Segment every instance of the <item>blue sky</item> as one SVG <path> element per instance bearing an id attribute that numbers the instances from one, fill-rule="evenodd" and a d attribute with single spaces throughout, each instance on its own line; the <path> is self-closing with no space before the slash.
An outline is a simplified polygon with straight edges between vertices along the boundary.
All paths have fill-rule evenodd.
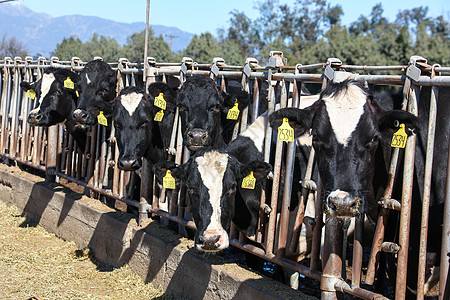
<path id="1" fill-rule="evenodd" d="M 258 12 L 254 7 L 256 0 L 229 0 L 225 1 L 203 0 L 151 0 L 150 24 L 174 26 L 182 30 L 197 34 L 205 32 L 210 32 L 215 35 L 218 28 L 228 28 L 229 12 L 235 9 L 243 12 L 253 20 L 258 16 Z M 50 0 L 17 0 L 34 11 L 47 13 L 53 17 L 76 14 L 100 17 L 126 23 L 139 22 L 145 22 L 146 6 L 147 0 L 110 1 L 106 0 L 80 0 L 72 1 Z M 435 17 L 443 14 L 446 19 L 450 19 L 450 10 L 447 0 L 391 0 L 387 1 L 373 0 L 346 0 L 342 1 L 326 0 L 333 5 L 340 4 L 344 11 L 343 23 L 347 25 L 358 18 L 362 14 L 367 16 L 375 4 L 381 2 L 384 10 L 384 16 L 393 22 L 398 11 L 426 5 L 429 9 L 428 15 Z M 295 0 L 280 0 L 280 3 L 294 4 Z"/>

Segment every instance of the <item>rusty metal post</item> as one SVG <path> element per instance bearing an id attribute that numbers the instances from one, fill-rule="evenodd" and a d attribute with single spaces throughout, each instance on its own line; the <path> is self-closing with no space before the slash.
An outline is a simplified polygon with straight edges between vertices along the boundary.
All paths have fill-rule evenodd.
<path id="1" fill-rule="evenodd" d="M 335 285 L 341 277 L 342 263 L 342 242 L 343 240 L 342 219 L 334 217 L 327 217 L 325 225 L 325 235 L 323 271 L 322 276 L 320 281 L 321 297 L 322 300 L 334 299 L 338 299 Z"/>
<path id="2" fill-rule="evenodd" d="M 412 193 L 413 177 L 415 152 L 416 138 L 415 134 L 408 137 L 405 149 L 405 154 L 402 193 L 402 197 L 401 201 L 402 207 L 400 214 L 399 237 L 399 244 L 401 248 L 398 254 L 395 299 L 405 299 L 406 287 L 407 265 L 408 257 L 409 235 L 410 224 L 411 206 Z M 417 103 L 420 93 L 420 87 L 416 86 L 413 86 L 409 98 L 408 109 L 410 113 L 417 115 Z"/>
<path id="3" fill-rule="evenodd" d="M 425 274 L 426 270 L 426 258 L 428 234 L 428 228 L 429 212 L 431 188 L 431 183 L 432 169 L 434 150 L 434 144 L 436 124 L 437 104 L 438 95 L 439 91 L 437 87 L 431 87 L 430 105 L 428 129 L 427 146 L 426 154 L 423 197 L 422 198 L 422 214 L 420 238 L 419 255 L 418 276 L 417 295 L 417 299 L 423 299 L 424 297 Z"/>
<path id="4" fill-rule="evenodd" d="M 46 164 L 46 181 L 53 182 L 56 178 L 54 174 L 56 170 L 57 152 L 58 144 L 57 146 L 58 140 L 58 125 L 55 125 L 48 128 L 47 143 Z"/>
<path id="5" fill-rule="evenodd" d="M 363 241 L 364 214 L 355 217 L 355 228 L 353 248 L 352 272 L 352 287 L 356 287 L 360 285 L 361 277 L 361 273 L 363 254 L 362 240 Z M 345 260 L 344 263 L 345 265 Z"/>
<path id="6" fill-rule="evenodd" d="M 448 157 L 449 157 L 447 165 L 447 174 L 446 185 L 444 210 L 442 239 L 441 254 L 440 271 L 439 294 L 439 300 L 450 299 L 450 279 L 449 267 L 450 239 L 450 142 L 449 140 Z"/>

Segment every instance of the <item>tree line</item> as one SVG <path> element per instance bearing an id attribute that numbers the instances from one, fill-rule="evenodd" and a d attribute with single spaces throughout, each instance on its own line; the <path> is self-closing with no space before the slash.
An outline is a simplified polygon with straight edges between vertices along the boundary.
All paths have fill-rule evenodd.
<path id="1" fill-rule="evenodd" d="M 450 65 L 450 23 L 447 16 L 428 17 L 428 7 L 424 6 L 399 11 L 393 22 L 384 17 L 381 3 L 375 4 L 368 16 L 361 15 L 347 26 L 342 24 L 343 8 L 339 5 L 331 5 L 325 0 L 296 0 L 292 5 L 280 4 L 278 0 L 261 0 L 255 3 L 260 15 L 252 20 L 243 11 L 234 10 L 230 12 L 229 26 L 218 30 L 216 38 L 209 32 L 194 36 L 187 48 L 179 53 L 172 53 L 162 36 L 156 37 L 150 27 L 149 54 L 159 62 L 170 62 L 181 61 L 182 57 L 187 56 L 200 63 L 210 63 L 214 57 L 222 57 L 229 65 L 242 65 L 247 57 L 256 57 L 263 66 L 268 61 L 269 50 L 282 50 L 290 65 L 323 62 L 330 57 L 337 57 L 346 64 L 369 65 L 389 65 L 406 64 L 412 55 L 421 55 L 427 58 L 430 63 L 438 63 L 444 66 Z M 88 41 L 83 42 L 77 37 L 64 38 L 57 46 L 53 54 L 63 60 L 68 60 L 75 55 L 85 61 L 89 61 L 95 56 L 101 56 L 106 61 L 116 61 L 121 57 L 125 57 L 134 62 L 142 61 L 144 50 L 144 30 L 128 37 L 126 44 L 121 47 L 115 39 L 95 34 Z"/>

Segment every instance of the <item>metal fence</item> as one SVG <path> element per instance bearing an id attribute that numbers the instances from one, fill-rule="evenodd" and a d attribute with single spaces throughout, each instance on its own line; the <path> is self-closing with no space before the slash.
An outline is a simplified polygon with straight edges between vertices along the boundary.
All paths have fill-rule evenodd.
<path id="1" fill-rule="evenodd" d="M 290 198 L 293 182 L 295 143 L 277 142 L 275 146 L 271 146 L 272 130 L 268 125 L 265 136 L 264 159 L 273 165 L 272 192 L 270 196 L 262 192 L 261 205 L 268 197 L 272 210 L 269 215 L 260 214 L 256 239 L 260 247 L 246 241 L 246 237 L 232 225 L 229 244 L 279 265 L 319 281 L 323 299 L 334 299 L 339 291 L 365 299 L 385 298 L 361 287 L 362 277 L 365 283 L 373 285 L 380 251 L 398 251 L 398 267 L 395 299 L 405 298 L 405 288 L 411 202 L 412 171 L 414 164 L 415 136 L 408 137 L 404 162 L 398 162 L 399 148 L 393 151 L 389 180 L 378 221 L 367 272 L 362 272 L 362 222 L 356 222 L 351 278 L 346 281 L 341 269 L 346 263 L 341 256 L 330 253 L 334 248 L 343 246 L 342 242 L 331 245 L 325 238 L 324 255 L 326 263 L 321 260 L 321 247 L 323 220 L 320 184 L 311 180 L 315 150 L 311 150 L 308 167 L 302 175 L 302 192 L 298 206 L 293 213 L 289 213 Z M 167 197 L 164 189 L 158 191 L 158 185 L 146 186 L 148 173 L 145 162 L 140 174 L 141 179 L 141 195 L 134 195 L 134 189 L 138 177 L 135 172 L 124 172 L 117 168 L 118 153 L 112 125 L 110 136 L 105 126 L 95 125 L 88 134 L 85 153 L 77 149 L 75 140 L 67 133 L 62 124 L 47 128 L 30 126 L 26 121 L 29 112 L 35 105 L 20 88 L 20 81 L 36 81 L 41 77 L 44 70 L 50 66 L 70 69 L 76 72 L 81 71 L 85 63 L 77 58 L 67 61 L 60 61 L 55 56 L 49 60 L 42 58 L 35 60 L 30 57 L 12 59 L 8 57 L 0 61 L 1 126 L 0 131 L 0 156 L 45 172 L 48 180 L 58 180 L 62 178 L 88 188 L 91 196 L 100 200 L 115 199 L 115 208 L 126 211 L 128 205 L 138 208 L 140 224 L 151 214 L 181 224 L 179 231 L 183 233 L 183 226 L 195 229 L 195 225 L 189 216 L 189 203 L 185 203 L 184 190 L 176 190 Z M 238 80 L 251 97 L 250 107 L 243 111 L 233 133 L 234 138 L 258 117 L 259 108 L 262 101 L 267 101 L 269 115 L 274 110 L 276 102 L 282 107 L 299 107 L 302 100 L 300 90 L 303 83 L 315 83 L 323 88 L 337 77 L 350 74 L 352 79 L 374 85 L 393 85 L 402 86 L 407 95 L 402 107 L 417 115 L 417 104 L 420 86 L 433 86 L 430 120 L 436 117 L 436 101 L 439 87 L 450 86 L 450 76 L 442 76 L 439 72 L 450 72 L 450 68 L 428 65 L 425 59 L 413 56 L 409 64 L 400 66 L 364 66 L 344 65 L 339 59 L 330 59 L 326 62 L 317 64 L 288 66 L 281 52 L 271 51 L 268 66 L 260 66 L 255 58 L 248 58 L 243 66 L 229 66 L 220 58 L 215 58 L 211 64 L 200 64 L 184 57 L 181 63 L 159 63 L 149 57 L 146 76 L 143 75 L 144 63 L 131 63 L 126 58 L 110 64 L 118 75 L 117 93 L 126 86 L 142 84 L 145 77 L 147 84 L 156 81 L 166 81 L 169 75 L 179 77 L 182 83 L 188 76 L 199 74 L 213 78 L 222 89 L 227 90 L 226 78 Z M 427 168 L 423 206 L 423 225 L 420 261 L 418 298 L 423 299 L 424 274 L 431 168 Z M 441 279 L 440 296 L 442 300 L 448 273 L 448 263 L 450 222 L 449 177 L 447 173 L 447 186 L 444 219 L 444 237 L 442 243 Z M 308 264 L 303 263 L 306 255 L 298 251 L 298 243 L 308 201 L 315 208 L 313 234 Z M 189 152 L 183 147 L 181 128 L 177 110 L 172 130 L 168 157 L 179 164 L 189 160 Z M 389 209 L 399 210 L 401 216 L 399 245 L 382 243 Z M 402 202 L 391 199 L 397 163 L 404 163 Z M 434 136 L 434 120 L 430 124 L 430 142 L 428 148 L 427 165 L 431 166 Z M 269 81 L 268 100 L 261 98 L 261 81 Z M 275 94 L 275 85 L 283 87 L 278 100 Z M 372 75 L 378 71 L 391 72 L 396 75 Z M 283 175 L 285 184 L 280 186 L 280 179 Z M 283 197 L 278 199 L 280 189 Z M 292 98 L 287 94 L 292 90 Z"/>

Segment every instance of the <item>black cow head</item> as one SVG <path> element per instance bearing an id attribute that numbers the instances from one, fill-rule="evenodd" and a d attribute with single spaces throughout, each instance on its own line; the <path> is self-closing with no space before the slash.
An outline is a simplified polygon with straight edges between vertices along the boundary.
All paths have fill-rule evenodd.
<path id="1" fill-rule="evenodd" d="M 408 134 L 417 129 L 418 119 L 413 115 L 403 111 L 383 111 L 372 96 L 361 84 L 355 81 L 347 80 L 341 83 L 331 84 L 321 93 L 319 100 L 309 107 L 304 109 L 287 108 L 274 112 L 269 119 L 271 126 L 277 129 L 286 117 L 293 128 L 297 137 L 311 129 L 314 147 L 320 175 L 325 193 L 324 211 L 330 216 L 345 217 L 351 217 L 366 212 L 373 219 L 376 215 L 373 192 L 372 181 L 375 168 L 376 153 L 379 143 L 384 153 L 390 152 L 390 145 L 392 137 L 398 123 L 404 123 Z M 369 210 L 366 206 L 370 206 Z"/>
<path id="2" fill-rule="evenodd" d="M 35 108 L 31 110 L 28 116 L 28 123 L 37 126 L 51 126 L 65 121 L 66 119 L 71 117 L 72 112 L 75 108 L 75 104 L 77 100 L 76 91 L 74 84 L 78 79 L 78 75 L 68 70 L 50 67 L 46 69 L 41 79 L 36 82 L 29 82 L 23 81 L 20 85 L 23 90 L 27 92 L 28 96 L 33 97 L 36 102 Z"/>
<path id="3" fill-rule="evenodd" d="M 195 240 L 196 248 L 201 251 L 219 251 L 229 247 L 229 238 L 227 233 L 234 215 L 239 212 L 235 211 L 235 195 L 238 187 L 242 182 L 242 178 L 246 176 L 252 171 L 257 182 L 266 177 L 271 168 L 269 164 L 262 162 L 253 162 L 247 165 L 243 165 L 233 156 L 222 150 L 212 149 L 198 151 L 186 164 L 176 167 L 173 162 L 159 162 L 154 167 L 154 173 L 160 181 L 166 174 L 167 170 L 171 170 L 172 176 L 178 181 L 184 181 L 187 189 L 187 197 L 190 202 L 193 216 L 197 229 Z"/>
<path id="4" fill-rule="evenodd" d="M 200 75 L 196 75 L 188 78 L 181 88 L 178 94 L 177 102 L 180 112 L 184 143 L 190 151 L 196 151 L 205 147 L 212 146 L 224 146 L 224 141 L 222 135 L 222 126 L 221 119 L 236 102 L 241 110 L 248 105 L 248 94 L 244 92 L 229 94 L 224 93 L 215 83 L 213 80 L 208 77 Z"/>
<path id="5" fill-rule="evenodd" d="M 77 86 L 80 92 L 79 102 L 76 109 L 73 113 L 73 117 L 77 123 L 77 127 L 86 130 L 99 122 L 97 118 L 101 111 L 107 120 L 110 118 L 113 110 L 113 105 L 116 94 L 116 87 L 117 79 L 115 73 L 107 63 L 99 60 L 95 60 L 86 64 L 80 74 Z"/>
<path id="6" fill-rule="evenodd" d="M 163 150 L 160 132 L 160 127 L 163 122 L 171 122 L 166 120 L 168 112 L 159 122 L 154 120 L 156 115 L 161 109 L 154 105 L 154 95 L 158 95 L 162 94 L 166 102 L 166 110 L 173 111 L 175 106 L 175 95 L 168 85 L 159 82 L 149 85 L 150 94 L 145 93 L 142 89 L 135 87 L 128 87 L 121 91 L 120 95 L 115 99 L 114 111 L 113 115 L 115 130 L 115 135 L 119 151 L 118 167 L 123 170 L 135 170 L 140 168 L 142 164 L 142 157 L 146 157 L 151 161 L 155 162 L 163 158 Z"/>

